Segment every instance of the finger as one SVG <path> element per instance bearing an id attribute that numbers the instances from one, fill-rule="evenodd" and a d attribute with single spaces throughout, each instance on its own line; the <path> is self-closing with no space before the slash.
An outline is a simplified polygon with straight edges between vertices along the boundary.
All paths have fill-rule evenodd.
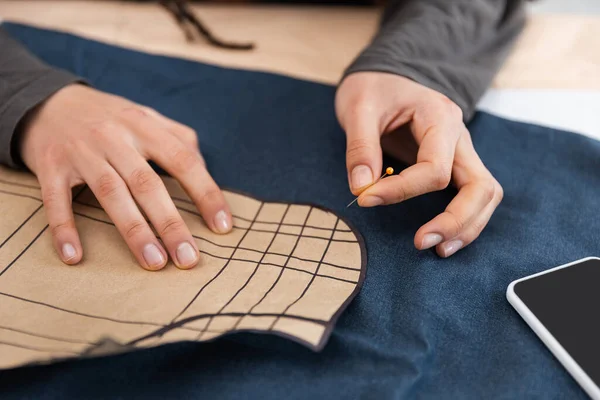
<path id="1" fill-rule="evenodd" d="M 439 215 L 419 229 L 415 236 L 415 246 L 422 250 L 438 245 L 443 242 L 452 242 L 450 250 L 458 245 L 464 246 L 464 244 L 454 240 L 473 224 L 497 195 L 496 191 L 502 191 L 500 186 L 485 167 L 474 148 L 466 129 L 464 134 L 460 136 L 456 149 L 453 172 L 455 182 L 459 192 L 443 213 Z"/>
<path id="2" fill-rule="evenodd" d="M 358 202 L 361 207 L 371 207 L 380 205 L 397 203 L 430 192 L 441 190 L 447 187 L 450 181 L 456 146 L 460 132 L 448 118 L 442 118 L 437 125 L 432 126 L 423 136 L 420 145 L 416 164 L 405 169 L 398 175 L 386 178 L 369 188 L 360 195 Z"/>
<path id="3" fill-rule="evenodd" d="M 76 264 L 81 260 L 83 252 L 79 236 L 75 224 L 72 208 L 72 196 L 71 189 L 66 179 L 62 177 L 41 179 L 42 197 L 45 211 L 53 241 L 54 246 L 62 261 L 67 264 L 72 265 Z"/>
<path id="4" fill-rule="evenodd" d="M 189 230 L 175 206 L 163 182 L 157 174 L 141 156 L 130 156 L 135 153 L 135 149 L 124 146 L 118 150 L 110 153 L 108 157 L 111 164 L 125 181 L 134 198 L 145 213 L 161 238 L 176 266 L 183 269 L 190 269 L 199 262 L 199 252 L 195 242 Z"/>
<path id="5" fill-rule="evenodd" d="M 346 164 L 350 188 L 353 194 L 358 195 L 379 176 L 382 169 L 382 153 L 380 141 L 381 134 L 377 115 L 375 111 L 361 107 L 355 107 L 343 120 L 342 127 L 345 131 L 347 140 L 346 159 Z"/>
<path id="6" fill-rule="evenodd" d="M 84 146 L 78 148 L 69 152 L 78 171 L 95 195 L 101 205 L 115 224 L 117 229 L 142 267 L 149 270 L 160 270 L 167 264 L 167 254 L 142 215 L 131 195 L 125 183 L 114 169 L 104 160 L 98 157 Z"/>
<path id="7" fill-rule="evenodd" d="M 473 221 L 458 235 L 452 239 L 436 246 L 436 253 L 442 257 L 449 257 L 468 245 L 478 238 L 485 227 L 488 223 L 503 197 L 503 191 L 498 183 L 495 190 L 495 194 L 493 199 Z"/>
<path id="8" fill-rule="evenodd" d="M 232 218 L 229 208 L 221 191 L 206 169 L 205 164 L 199 152 L 170 135 L 165 135 L 165 130 L 150 117 L 143 117 L 128 121 L 134 129 L 145 134 L 148 139 L 144 151 L 152 160 L 156 162 L 180 183 L 195 204 L 207 225 L 213 231 L 219 233 L 228 233 L 232 228 Z"/>
<path id="9" fill-rule="evenodd" d="M 474 181 L 461 187 L 457 195 L 443 212 L 421 227 L 417 232 L 414 240 L 416 249 L 425 250 L 446 241 L 449 241 L 457 237 L 478 218 L 494 198 L 496 189 L 495 182 L 490 174 L 489 180 Z"/>

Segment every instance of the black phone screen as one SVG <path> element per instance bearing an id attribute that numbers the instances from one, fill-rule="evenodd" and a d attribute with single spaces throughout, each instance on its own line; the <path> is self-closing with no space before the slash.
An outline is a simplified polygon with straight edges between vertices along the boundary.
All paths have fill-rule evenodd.
<path id="1" fill-rule="evenodd" d="M 514 287 L 515 293 L 594 382 L 596 386 L 600 386 L 600 260 L 592 259 L 580 263 L 519 282 Z"/>

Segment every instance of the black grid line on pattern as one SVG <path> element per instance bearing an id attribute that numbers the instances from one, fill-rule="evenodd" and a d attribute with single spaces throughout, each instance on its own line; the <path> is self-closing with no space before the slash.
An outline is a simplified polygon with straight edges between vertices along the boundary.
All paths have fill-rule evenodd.
<path id="1" fill-rule="evenodd" d="M 196 239 L 204 241 L 218 247 L 227 249 L 242 250 L 253 252 L 262 256 L 263 252 L 259 250 L 245 247 L 220 244 L 200 236 L 191 234 Z M 74 210 L 74 214 L 98 222 L 114 226 L 115 225 L 111 222 L 94 217 L 88 215 Z M 330 263 L 323 261 L 322 264 L 337 268 L 349 270 L 360 271 L 360 268 L 354 268 L 336 264 Z M 203 250 L 200 250 L 200 252 L 215 258 L 225 259 L 229 259 L 230 257 L 219 256 Z M 313 262 L 317 262 L 317 260 L 312 260 L 294 256 L 289 256 L 300 261 Z M 272 255 L 286 257 L 289 255 L 276 252 L 268 252 L 267 255 Z M 333 242 L 352 243 L 358 243 L 358 241 L 340 240 L 332 239 Z M 328 238 L 310 236 L 306 235 L 302 235 L 302 237 L 324 240 L 328 240 Z M 253 260 L 237 259 L 231 259 L 238 261 L 246 261 L 253 262 Z M 296 237 L 297 237 L 301 234 L 287 234 Z M 272 231 L 263 231 L 269 233 L 275 233 Z M 253 232 L 257 231 L 260 232 L 264 232 L 257 230 L 250 230 Z M 278 232 L 280 235 L 285 233 Z"/>
<path id="2" fill-rule="evenodd" d="M 49 226 L 47 223 L 44 227 L 27 245 L 2 271 L 0 271 L 0 277 L 7 271 L 17 262 L 19 258 L 23 256 L 29 249 L 39 238 L 48 228 Z M 74 196 L 74 200 L 85 190 L 85 186 Z M 38 207 L 34 213 L 29 217 L 29 219 L 42 208 L 43 207 Z M 21 229 L 25 224 L 24 222 L 17 230 Z M 12 236 L 17 232 L 13 232 Z"/>
<path id="3" fill-rule="evenodd" d="M 14 265 L 27 251 L 37 240 L 46 230 L 49 226 L 50 225 L 45 225 L 45 226 L 34 238 L 18 255 L 18 256 L 11 261 L 0 273 L 0 277 Z"/>
<path id="4" fill-rule="evenodd" d="M 194 320 L 215 316 L 217 314 L 205 314 L 189 317 L 181 320 L 183 323 L 178 322 L 173 324 L 163 324 L 145 321 L 133 321 L 95 315 L 67 309 L 39 301 L 29 299 L 6 293 L 0 292 L 0 296 L 3 296 L 28 303 L 37 305 L 66 313 L 88 318 L 108 321 L 121 324 L 137 325 L 152 326 L 160 328 L 169 328 L 172 326 L 198 332 L 202 329 L 181 326 L 184 324 Z M 299 316 L 290 315 L 290 317 L 323 324 L 326 322 L 321 320 Z M 252 315 L 257 317 L 268 316 L 274 316 L 277 314 L 261 313 L 253 313 Z M 222 313 L 221 316 L 233 316 L 246 315 L 246 313 Z M 63 341 L 67 341 L 65 338 Z"/>
<path id="5" fill-rule="evenodd" d="M 250 230 L 258 232 L 272 233 L 273 231 L 262 229 L 255 228 L 249 227 L 244 227 L 237 225 L 233 224 L 233 229 L 246 230 Z M 307 226 L 305 227 L 317 230 L 321 230 L 330 231 L 333 229 L 337 232 L 344 233 L 351 233 L 351 230 L 318 227 L 316 226 Z M 176 209 L 199 217 L 202 217 L 200 213 L 184 208 L 176 206 Z M 102 210 L 102 207 L 97 205 L 79 201 L 74 202 L 80 205 Z M 332 241 L 353 243 L 357 241 L 354 240 L 338 239 L 332 239 Z M 302 227 L 302 225 L 296 224 L 291 224 L 283 223 L 282 226 L 298 227 Z M 296 236 L 299 234 L 293 233 L 283 232 L 279 232 L 279 234 L 291 236 Z M 319 239 L 328 239 L 325 237 L 304 235 L 304 237 L 314 238 Z M 276 223 L 259 221 L 255 221 L 256 223 L 265 224 L 278 224 Z M 234 214 L 231 215 L 235 218 L 246 220 Z M 250 222 L 249 220 L 246 221 Z"/>
<path id="6" fill-rule="evenodd" d="M 289 309 L 301 300 L 307 292 L 311 286 L 314 280 L 317 275 L 320 268 L 323 260 L 331 244 L 331 239 L 334 235 L 334 231 L 332 230 L 331 236 L 327 243 L 326 247 L 323 253 L 320 261 L 314 274 L 299 297 L 294 301 L 288 305 L 282 313 L 282 315 L 285 315 Z M 272 330 L 275 325 L 276 325 L 280 318 L 277 318 L 271 325 L 268 330 Z M 339 219 L 339 216 L 336 221 L 336 226 Z"/>
<path id="7" fill-rule="evenodd" d="M 13 332 L 29 336 L 51 340 L 55 341 L 59 341 L 67 343 L 77 344 L 90 345 L 95 345 L 92 342 L 73 339 L 69 339 L 46 335 L 41 334 L 24 330 L 6 326 L 0 325 L 0 330 L 4 330 Z"/>
<path id="8" fill-rule="evenodd" d="M 159 336 L 173 329 L 182 329 L 199 333 L 201 329 L 185 326 L 184 325 L 190 322 L 197 320 L 216 316 L 216 314 L 204 314 L 186 318 L 171 324 L 162 324 L 144 321 L 131 321 L 89 314 L 77 311 L 67 309 L 42 302 L 21 297 L 6 293 L 0 292 L 0 296 L 3 296 L 27 303 L 33 304 L 69 314 L 92 319 L 103 320 L 121 324 L 147 326 L 153 326 L 158 329 L 152 333 L 141 338 L 132 340 L 130 344 L 138 342 L 147 337 L 154 336 Z M 31 332 L 22 331 L 19 333 L 42 337 L 67 343 L 76 341 L 70 338 L 64 338 L 52 337 Z M 300 316 L 290 315 L 285 316 L 289 318 L 311 322 L 322 325 L 326 325 L 327 321 Z M 246 313 L 223 313 L 219 316 L 235 317 L 250 315 Z M 261 313 L 252 313 L 251 316 L 260 317 L 274 317 L 279 314 Z M 17 332 L 21 330 L 3 326 L 0 329 L 9 329 Z M 155 333 L 160 331 L 160 335 Z M 11 344 L 4 343 L 6 346 Z"/>
<path id="9" fill-rule="evenodd" d="M 300 224 L 280 222 L 256 221 L 263 224 L 282 225 L 282 226 L 299 227 L 306 226 L 307 228 L 311 228 L 319 230 L 324 230 L 328 231 L 333 228 L 327 228 L 310 225 L 306 224 L 306 220 L 304 223 Z M 171 196 L 172 199 L 185 203 L 193 205 L 195 204 L 191 200 L 177 197 Z M 247 222 L 252 222 L 252 220 L 240 216 L 232 215 L 238 219 Z M 345 232 L 350 233 L 353 231 L 350 229 L 337 229 L 338 232 Z M 182 210 L 187 211 L 193 212 L 192 211 L 185 209 Z"/>
<path id="10" fill-rule="evenodd" d="M 79 353 L 71 350 L 61 349 L 45 348 L 19 344 L 5 341 L 0 341 L 0 345 L 6 345 L 8 346 L 21 348 L 23 349 L 36 351 L 41 352 L 56 353 L 56 352 L 60 353 L 64 353 L 78 355 Z"/>
<path id="11" fill-rule="evenodd" d="M 337 232 L 348 233 L 353 232 L 350 230 L 345 230 L 333 228 L 326 228 L 310 225 L 296 224 L 271 222 L 257 221 L 253 221 L 260 224 L 273 225 L 279 225 L 288 227 L 309 228 L 317 230 L 323 230 L 328 232 L 332 230 L 336 230 Z M 237 229 L 243 230 L 250 229 L 254 231 L 261 232 L 273 232 L 273 231 L 262 229 L 253 229 L 249 227 L 248 228 L 233 224 L 233 227 Z M 184 208 L 176 207 L 178 210 L 186 212 L 198 216 L 202 217 L 198 212 Z M 297 236 L 299 234 L 293 233 L 283 232 L 279 232 L 280 234 L 293 236 Z M 250 221 L 240 217 L 232 214 L 233 217 L 247 222 L 251 222 Z M 306 235 L 303 237 L 312 237 L 322 239 L 327 239 L 319 236 L 312 236 Z M 333 239 L 336 241 L 347 241 L 342 239 Z M 310 208 L 312 211 L 313 207 Z"/>
<path id="12" fill-rule="evenodd" d="M 296 249 L 301 237 L 304 230 L 304 226 L 303 224 L 299 235 L 296 239 L 292 248 L 284 264 L 280 270 L 275 280 L 271 286 L 264 294 L 259 301 L 252 306 L 248 312 L 250 315 L 254 309 L 262 303 L 265 299 L 272 291 L 275 287 L 279 281 L 292 255 Z M 311 215 L 312 207 L 307 214 L 303 222 L 305 225 Z M 236 329 L 243 318 L 239 318 L 236 322 L 233 329 Z M 301 271 L 311 273 L 307 271 L 299 270 Z"/>
<path id="13" fill-rule="evenodd" d="M 33 189 L 41 190 L 41 187 L 32 185 L 28 185 L 4 180 L 0 178 L 0 183 Z M 283 226 L 298 227 L 307 226 L 305 227 L 320 230 L 324 230 L 328 231 L 332 228 L 327 228 L 303 224 L 285 223 L 281 223 Z M 43 199 L 28 195 L 0 190 L 0 193 L 3 193 L 30 198 L 34 200 L 42 201 Z M 171 196 L 172 199 L 178 201 L 193 205 L 196 205 L 191 200 L 174 196 Z M 73 199 L 75 203 L 101 209 L 99 206 Z M 246 222 L 252 222 L 252 220 L 240 216 L 232 215 L 236 218 Z M 352 229 L 344 229 L 334 228 L 338 232 L 351 233 Z M 278 225 L 279 223 L 275 222 L 257 221 L 263 224 L 269 224 Z M 178 207 L 180 210 L 194 213 L 193 211 Z M 245 229 L 242 227 L 237 227 L 240 229 Z"/>
<path id="14" fill-rule="evenodd" d="M 41 198 L 37 198 L 37 197 L 25 194 L 14 192 L 12 192 L 0 189 L 0 193 L 11 195 L 18 197 L 27 198 L 41 202 L 42 200 Z"/>
<path id="15" fill-rule="evenodd" d="M 300 261 L 313 262 L 317 262 L 317 260 L 313 260 L 299 257 L 282 253 L 274 252 L 266 252 L 267 255 L 273 255 L 285 257 L 289 257 Z M 235 246 L 222 245 L 201 237 L 192 235 L 194 238 L 205 241 L 213 245 L 218 247 L 230 249 L 234 249 Z M 360 271 L 360 268 L 353 268 L 345 266 L 324 262 L 322 264 L 342 269 L 352 270 L 356 271 Z M 299 235 L 294 235 L 295 237 L 312 238 L 327 241 L 329 238 L 324 238 L 302 235 L 302 229 Z M 237 249 L 242 250 L 263 254 L 260 250 L 249 248 L 241 247 L 237 247 Z M 351 243 L 358 243 L 358 241 L 348 242 Z M 277 233 L 281 235 L 281 232 Z"/>
<path id="16" fill-rule="evenodd" d="M 255 222 L 268 225 L 277 225 L 281 224 L 282 226 L 291 227 L 298 227 L 307 226 L 305 227 L 317 230 L 330 231 L 331 229 L 335 229 L 337 232 L 346 233 L 352 233 L 351 229 L 328 228 L 305 224 L 286 223 L 280 222 L 259 221 L 255 221 Z M 181 207 L 175 206 L 178 210 L 186 212 L 201 217 L 201 215 L 196 211 Z M 81 205 L 88 206 L 93 208 L 102 209 L 99 205 L 89 203 L 78 200 L 76 203 Z M 189 200 L 184 199 L 173 196 L 171 196 L 171 199 L 195 206 L 194 203 Z M 249 223 L 253 222 L 252 220 L 233 214 L 231 215 L 235 218 Z M 234 225 L 234 228 L 241 229 L 249 229 L 244 227 Z M 291 235 L 297 235 L 295 234 L 290 234 Z"/>
<path id="17" fill-rule="evenodd" d="M 16 228 L 16 230 L 11 233 L 0 245 L 0 249 L 28 222 L 42 209 L 43 205 L 41 204 Z"/>
<path id="18" fill-rule="evenodd" d="M 238 295 L 246 288 L 248 284 L 252 279 L 255 275 L 258 270 L 260 265 L 268 251 L 271 247 L 273 243 L 276 238 L 280 228 L 281 228 L 281 223 L 277 228 L 272 237 L 266 249 L 265 253 L 263 253 L 259 261 L 255 263 L 253 271 L 246 281 L 226 303 L 218 310 L 217 315 L 221 314 L 221 313 L 227 306 L 233 302 Z M 291 206 L 288 204 L 283 214 L 280 222 L 283 222 Z M 206 328 L 209 328 L 214 318 L 210 318 L 206 325 Z M 206 331 L 204 330 L 198 335 L 197 339 L 200 340 Z M 312 209 L 312 207 L 309 211 L 309 214 Z"/>
<path id="19" fill-rule="evenodd" d="M 218 272 L 215 276 L 204 285 L 203 285 L 191 301 L 186 306 L 171 322 L 173 322 L 179 318 L 189 308 L 200 295 L 203 291 L 209 285 L 221 275 L 221 274 L 227 267 L 231 261 L 231 259 L 235 253 L 235 250 L 233 250 L 232 255 L 226 262 L 222 268 Z M 261 203 L 254 217 L 254 221 L 257 218 L 265 203 Z M 250 230 L 247 230 L 240 239 L 237 244 L 239 246 L 242 242 Z"/>
<path id="20" fill-rule="evenodd" d="M 5 179 L 0 179 L 0 183 L 16 186 L 21 187 L 27 188 L 40 190 L 41 188 L 41 187 L 33 185 L 29 185 L 11 181 L 3 180 Z"/>
<path id="21" fill-rule="evenodd" d="M 103 320 L 117 323 L 126 324 L 137 325 L 160 326 L 164 326 L 163 324 L 153 323 L 154 322 L 135 321 L 131 321 L 95 315 L 77 311 L 67 309 L 40 301 L 25 298 L 15 295 L 3 292 L 0 292 L 0 296 L 3 296 L 28 303 L 37 305 L 49 308 L 55 310 L 71 314 L 89 318 Z"/>
<path id="22" fill-rule="evenodd" d="M 233 251 L 230 257 L 216 255 L 200 248 L 199 252 L 213 258 L 222 259 L 228 261 L 236 261 L 252 263 L 256 263 L 257 261 L 233 257 L 235 250 Z M 271 263 L 262 262 L 262 265 L 266 265 L 288 269 L 311 275 L 315 274 L 313 273 L 302 269 Z M 111 222 L 89 216 L 78 212 L 74 212 L 74 215 L 80 216 L 98 222 L 112 226 L 115 225 Z M 318 276 L 338 281 L 349 283 L 356 283 L 358 282 L 324 274 L 317 274 Z M 332 263 L 322 262 L 323 265 L 325 265 L 340 269 L 360 272 L 360 269 L 337 265 Z M 289 256 L 290 258 L 309 262 L 317 263 L 318 261 L 293 256 Z M 264 255 L 274 255 L 288 257 L 287 254 L 269 252 Z M 261 253 L 260 251 L 254 249 L 239 247 L 237 249 Z M 221 246 L 224 247 L 235 249 L 235 246 Z M 321 240 L 328 240 L 324 238 L 318 238 Z M 202 238 L 194 236 L 196 238 Z"/>

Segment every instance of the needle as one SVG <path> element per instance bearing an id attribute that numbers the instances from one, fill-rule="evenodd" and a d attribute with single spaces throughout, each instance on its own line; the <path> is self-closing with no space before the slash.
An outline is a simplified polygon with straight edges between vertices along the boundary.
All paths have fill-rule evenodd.
<path id="1" fill-rule="evenodd" d="M 392 167 L 388 167 L 383 175 L 378 179 L 365 187 L 362 192 L 363 192 L 378 182 L 386 176 L 391 175 L 394 173 L 394 169 Z M 349 207 L 357 201 L 360 195 L 347 205 L 347 209 Z"/>

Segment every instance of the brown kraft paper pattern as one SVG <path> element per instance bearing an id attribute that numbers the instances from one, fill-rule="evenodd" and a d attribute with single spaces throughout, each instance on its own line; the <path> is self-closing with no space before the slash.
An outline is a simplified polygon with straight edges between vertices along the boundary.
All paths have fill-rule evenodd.
<path id="1" fill-rule="evenodd" d="M 39 184 L 33 175 L 0 169 L 0 355 L 0 369 L 58 359 L 120 352 L 178 341 L 206 341 L 237 331 L 272 333 L 301 343 L 317 351 L 323 348 L 339 315 L 358 292 L 365 276 L 366 252 L 362 237 L 337 215 L 316 206 L 262 201 L 231 191 L 224 191 L 234 217 L 234 230 L 228 235 L 213 234 L 204 224 L 193 204 L 174 179 L 166 177 L 162 179 L 195 238 L 202 255 L 199 265 L 188 271 L 179 270 L 171 263 L 159 272 L 147 272 L 138 265 L 110 220 L 87 187 L 74 189 L 73 211 L 84 249 L 84 258 L 78 266 L 64 265 L 55 253 L 41 200 Z"/>

